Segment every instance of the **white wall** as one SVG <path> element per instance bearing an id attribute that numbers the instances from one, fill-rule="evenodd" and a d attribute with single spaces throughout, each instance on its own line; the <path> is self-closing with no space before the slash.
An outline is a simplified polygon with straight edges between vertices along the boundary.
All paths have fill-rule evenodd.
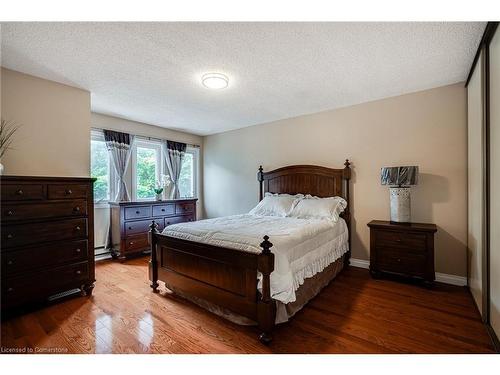
<path id="1" fill-rule="evenodd" d="M 394 165 L 419 165 L 421 174 L 418 186 L 412 188 L 413 221 L 437 223 L 439 229 L 436 235 L 436 270 L 440 272 L 462 276 L 466 276 L 467 190 L 466 91 L 462 83 L 330 111 L 283 120 L 204 137 L 204 205 L 207 218 L 247 212 L 258 202 L 257 168 L 261 163 L 266 170 L 294 164 L 311 164 L 342 168 L 344 159 L 349 158 L 353 164 L 352 196 L 353 200 L 352 257 L 369 260 L 369 231 L 366 225 L 371 219 L 389 219 L 389 188 L 380 185 L 380 167 Z"/>
<path id="2" fill-rule="evenodd" d="M 202 146 L 203 141 L 201 136 L 191 134 L 172 130 L 160 127 L 96 113 L 91 113 L 91 120 L 92 128 L 115 130 L 132 134 L 176 141 Z M 96 205 L 95 210 L 95 242 L 96 246 L 104 246 L 109 225 L 109 207 L 105 204 L 103 205 Z M 203 164 L 202 157 L 204 151 L 200 150 L 199 172 L 200 176 L 197 187 L 200 198 L 198 202 L 197 214 L 200 218 L 203 212 L 202 188 Z M 132 181 L 131 164 L 129 165 L 125 180 L 130 193 L 131 191 Z"/>

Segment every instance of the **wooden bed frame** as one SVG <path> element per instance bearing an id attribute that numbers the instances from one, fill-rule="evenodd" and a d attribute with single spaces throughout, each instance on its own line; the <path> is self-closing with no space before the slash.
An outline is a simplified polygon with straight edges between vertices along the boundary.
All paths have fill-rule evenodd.
<path id="1" fill-rule="evenodd" d="M 275 324 L 276 304 L 270 293 L 270 276 L 274 269 L 274 255 L 271 251 L 272 245 L 267 235 L 263 236 L 262 251 L 259 255 L 201 243 L 169 237 L 158 233 L 154 220 L 151 225 L 151 258 L 149 264 L 149 276 L 153 291 L 157 292 L 159 280 L 185 293 L 206 300 L 257 322 L 260 330 L 259 340 L 264 343 L 269 343 L 272 339 L 271 332 Z M 298 193 L 309 194 L 320 197 L 341 196 L 349 203 L 342 215 L 348 226 L 350 243 L 350 218 L 349 181 L 351 176 L 350 163 L 346 160 L 344 169 L 334 169 L 318 166 L 300 165 L 283 167 L 269 172 L 264 172 L 261 165 L 258 171 L 258 179 L 260 186 L 260 200 L 262 200 L 265 192 L 294 194 Z M 257 291 L 257 272 L 262 273 L 262 294 Z M 348 264 L 350 256 L 350 250 L 344 258 Z"/>

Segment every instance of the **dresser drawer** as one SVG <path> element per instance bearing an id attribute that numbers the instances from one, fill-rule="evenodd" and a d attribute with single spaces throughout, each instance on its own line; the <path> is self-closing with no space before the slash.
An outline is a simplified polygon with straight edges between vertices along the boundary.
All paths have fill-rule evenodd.
<path id="1" fill-rule="evenodd" d="M 176 203 L 176 214 L 182 214 L 193 213 L 195 210 L 195 204 L 191 202 L 187 202 L 183 203 Z"/>
<path id="2" fill-rule="evenodd" d="M 150 226 L 153 220 L 149 219 L 147 220 L 133 221 L 129 221 L 124 223 L 125 227 L 125 235 L 127 236 L 137 234 L 146 233 L 150 231 Z M 158 225 L 157 230 L 159 231 L 163 230 L 164 227 L 162 219 L 159 222 L 155 221 Z"/>
<path id="3" fill-rule="evenodd" d="M 179 216 L 167 218 L 164 219 L 164 223 L 165 227 L 169 226 L 170 225 L 178 223 L 194 221 L 194 215 L 182 215 L 184 216 Z"/>
<path id="4" fill-rule="evenodd" d="M 19 201 L 40 200 L 45 199 L 44 185 L 40 184 L 4 184 L 2 187 L 2 201 Z"/>
<path id="5" fill-rule="evenodd" d="M 161 216 L 171 215 L 175 214 L 175 205 L 173 204 L 166 204 L 164 205 L 153 205 L 153 215 L 154 217 Z"/>
<path id="6" fill-rule="evenodd" d="M 50 202 L 23 204 L 11 204 L 7 203 L 2 205 L 1 218 L 3 222 L 7 222 L 16 220 L 39 219 L 58 217 L 85 216 L 87 215 L 87 200 L 74 200 L 76 201 L 58 202 Z"/>
<path id="7" fill-rule="evenodd" d="M 405 252 L 404 250 L 399 250 L 383 247 L 385 248 L 377 248 L 377 260 L 378 266 L 381 271 L 385 271 L 405 274 L 409 274 L 415 276 L 423 276 L 425 269 L 427 258 L 423 255 Z"/>
<path id="8" fill-rule="evenodd" d="M 2 241 L 2 248 L 7 248 L 51 241 L 58 241 L 74 239 L 83 239 L 87 238 L 88 231 L 87 218 L 80 218 L 78 219 L 69 219 L 62 221 L 54 221 L 38 223 L 20 224 L 12 224 L 3 226 L 1 235 Z"/>
<path id="9" fill-rule="evenodd" d="M 52 245 L 43 245 L 27 248 L 20 250 L 7 252 L 3 252 L 1 256 L 2 262 L 2 272 L 6 275 L 10 276 L 16 273 L 35 268 L 53 266 L 65 263 L 72 263 L 87 259 L 89 255 L 88 250 L 88 244 L 87 240 L 81 240 L 77 241 L 73 241 L 57 243 Z"/>
<path id="10" fill-rule="evenodd" d="M 126 207 L 124 210 L 124 214 L 126 220 L 131 219 L 146 218 L 151 217 L 151 206 L 137 206 L 135 207 Z"/>
<path id="11" fill-rule="evenodd" d="M 413 252 L 425 252 L 426 248 L 426 235 L 419 233 L 397 232 L 379 230 L 376 233 L 376 242 L 377 246 L 384 247 L 393 247 L 397 248 L 406 249 Z"/>
<path id="12" fill-rule="evenodd" d="M 70 183 L 66 184 L 48 184 L 48 199 L 69 199 L 86 198 L 88 194 L 88 184 L 73 184 Z"/>
<path id="13" fill-rule="evenodd" d="M 47 269 L 40 272 L 26 273 L 23 276 L 8 278 L 2 284 L 2 303 L 5 307 L 9 307 L 33 300 L 42 299 L 46 296 L 60 292 L 67 288 L 68 289 L 79 287 L 81 283 L 85 283 L 89 277 L 89 266 L 88 262 L 82 262 L 69 265 Z"/>
<path id="14" fill-rule="evenodd" d="M 149 235 L 148 233 L 144 233 L 142 234 L 141 234 L 129 236 L 125 239 L 125 247 L 126 251 L 138 250 L 143 249 L 147 249 L 150 245 L 149 239 Z"/>

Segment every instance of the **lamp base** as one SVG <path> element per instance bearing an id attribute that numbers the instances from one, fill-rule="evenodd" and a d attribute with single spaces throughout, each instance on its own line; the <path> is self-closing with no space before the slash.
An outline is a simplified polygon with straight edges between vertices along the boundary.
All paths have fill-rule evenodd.
<path id="1" fill-rule="evenodd" d="M 410 188 L 406 187 L 390 187 L 390 221 L 396 223 L 411 223 L 411 209 Z"/>

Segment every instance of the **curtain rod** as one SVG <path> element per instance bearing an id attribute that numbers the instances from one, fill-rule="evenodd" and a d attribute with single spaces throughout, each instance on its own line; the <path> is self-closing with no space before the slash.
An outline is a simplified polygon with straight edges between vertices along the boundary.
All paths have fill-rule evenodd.
<path id="1" fill-rule="evenodd" d="M 133 135 L 141 138 L 150 140 L 163 141 L 168 140 L 166 139 L 160 138 L 142 135 L 140 134 L 131 134 Z M 116 131 L 121 132 L 118 130 L 112 129 L 108 129 L 95 127 L 91 127 L 91 129 L 96 130 L 103 130 Z M 200 148 L 201 146 L 196 144 L 192 144 L 186 143 L 187 147 L 188 146 L 196 148 Z M 183 142 L 181 143 L 185 143 L 186 142 Z"/>

